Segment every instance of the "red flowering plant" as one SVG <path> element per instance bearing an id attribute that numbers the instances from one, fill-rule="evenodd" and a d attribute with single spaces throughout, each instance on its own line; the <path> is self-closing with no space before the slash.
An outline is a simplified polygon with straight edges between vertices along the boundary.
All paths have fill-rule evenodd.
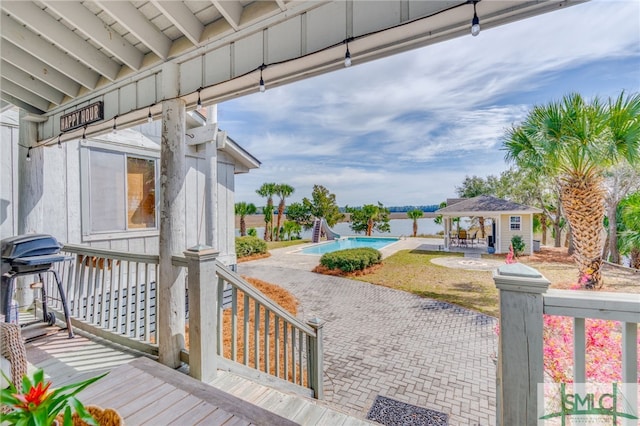
<path id="1" fill-rule="evenodd" d="M 63 426 L 72 425 L 72 416 L 74 412 L 84 421 L 91 425 L 97 425 L 94 419 L 76 397 L 78 393 L 94 382 L 106 375 L 107 373 L 76 383 L 64 386 L 50 390 L 51 382 L 45 382 L 43 369 L 35 372 L 32 379 L 25 374 L 22 381 L 22 390 L 18 390 L 12 382 L 9 388 L 0 390 L 0 405 L 11 407 L 11 412 L 2 415 L 2 420 L 18 426 L 51 426 L 58 415 L 63 415 Z"/>

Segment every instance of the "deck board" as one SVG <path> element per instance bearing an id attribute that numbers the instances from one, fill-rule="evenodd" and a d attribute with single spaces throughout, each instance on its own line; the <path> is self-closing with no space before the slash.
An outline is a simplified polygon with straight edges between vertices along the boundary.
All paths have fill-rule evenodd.
<path id="1" fill-rule="evenodd" d="M 169 393 L 173 389 L 172 385 L 162 382 L 161 385 L 148 390 L 145 395 L 140 396 L 140 397 L 133 401 L 129 401 L 125 404 L 119 407 L 118 410 L 123 418 L 127 418 L 133 415 L 139 407 L 143 407 L 152 403 L 158 398 L 163 396 Z"/>
<path id="2" fill-rule="evenodd" d="M 77 382 L 110 371 L 107 375 L 81 392 L 77 397 L 86 405 L 93 404 L 118 410 L 126 424 L 171 425 L 272 425 L 283 426 L 299 424 L 310 425 L 339 425 L 348 420 L 353 420 L 355 424 L 368 424 L 326 407 L 316 401 L 285 393 L 243 377 L 224 371 L 219 371 L 218 377 L 209 385 L 194 379 L 180 371 L 171 369 L 126 348 L 80 333 L 70 340 L 65 330 L 61 330 L 56 334 L 27 342 L 28 358 L 33 368 L 43 368 L 48 379 L 52 381 L 54 387 Z"/>
<path id="3" fill-rule="evenodd" d="M 160 412 L 154 417 L 143 423 L 155 426 L 166 425 L 172 425 L 184 422 L 184 418 L 197 406 L 201 403 L 201 400 L 191 395 L 187 395 L 187 396 L 171 406 Z"/>

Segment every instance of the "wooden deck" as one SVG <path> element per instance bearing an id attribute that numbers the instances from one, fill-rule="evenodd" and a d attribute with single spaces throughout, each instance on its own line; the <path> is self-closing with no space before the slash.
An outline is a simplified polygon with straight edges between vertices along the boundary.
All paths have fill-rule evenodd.
<path id="1" fill-rule="evenodd" d="M 194 425 L 198 424 L 215 425 L 336 425 L 351 426 L 372 424 L 365 420 L 354 418 L 318 401 L 279 391 L 227 372 L 220 371 L 218 377 L 210 384 L 203 383 L 177 370 L 173 370 L 137 353 L 76 331 L 76 337 L 70 340 L 65 330 L 40 324 L 23 328 L 23 335 L 27 341 L 27 355 L 32 368 L 42 368 L 55 387 L 79 381 L 110 370 L 109 374 L 80 393 L 79 398 L 85 405 L 93 404 L 118 410 L 127 425 Z"/>

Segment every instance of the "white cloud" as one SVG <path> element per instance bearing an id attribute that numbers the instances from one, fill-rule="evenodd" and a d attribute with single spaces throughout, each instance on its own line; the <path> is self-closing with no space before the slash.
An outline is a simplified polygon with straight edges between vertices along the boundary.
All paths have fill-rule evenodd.
<path id="1" fill-rule="evenodd" d="M 391 57 L 359 65 L 354 55 L 352 67 L 222 104 L 223 125 L 234 138 L 263 162 L 262 169 L 238 178 L 238 199 L 260 200 L 251 193 L 265 181 L 288 182 L 296 187 L 296 197 L 310 196 L 313 183 L 325 185 L 337 195 L 340 203 L 352 205 L 379 201 L 397 204 L 429 204 L 451 196 L 466 174 L 497 174 L 506 167 L 499 144 L 506 128 L 523 119 L 534 98 L 546 102 L 572 91 L 609 96 L 625 89 L 640 91 L 640 72 L 619 82 L 615 68 L 602 75 L 581 74 L 586 70 L 594 69 L 604 60 L 625 58 L 640 62 L 640 1 L 593 1 L 496 28 L 484 29 L 478 37 L 463 37 Z M 481 21 L 482 3 L 478 3 Z"/>

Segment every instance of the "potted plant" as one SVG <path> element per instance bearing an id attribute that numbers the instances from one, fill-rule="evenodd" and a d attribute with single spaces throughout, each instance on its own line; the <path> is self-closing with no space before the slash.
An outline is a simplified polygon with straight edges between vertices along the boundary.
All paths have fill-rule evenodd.
<path id="1" fill-rule="evenodd" d="M 48 426 L 56 424 L 60 426 L 69 426 L 73 424 L 72 419 L 74 415 L 81 420 L 90 425 L 99 425 L 93 417 L 75 396 L 88 386 L 106 375 L 107 373 L 77 383 L 71 384 L 54 389 L 50 389 L 51 383 L 44 380 L 44 372 L 40 369 L 35 372 L 31 378 L 25 374 L 22 381 L 22 389 L 18 390 L 12 382 L 8 388 L 0 390 L 0 404 L 9 408 L 9 412 L 2 415 L 2 420 L 18 426 Z"/>

